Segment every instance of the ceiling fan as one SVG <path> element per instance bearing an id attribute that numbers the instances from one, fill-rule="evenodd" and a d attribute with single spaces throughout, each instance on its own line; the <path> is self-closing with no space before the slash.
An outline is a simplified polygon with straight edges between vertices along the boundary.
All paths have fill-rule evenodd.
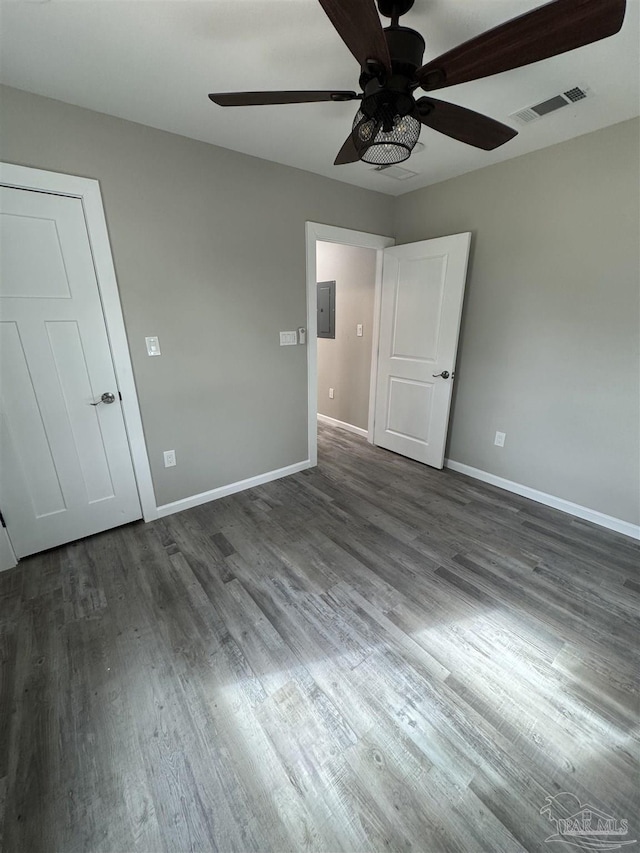
<path id="1" fill-rule="evenodd" d="M 378 165 L 388 165 L 406 160 L 418 140 L 421 126 L 425 125 L 450 137 L 485 150 L 497 148 L 517 135 L 517 131 L 495 120 L 463 107 L 427 96 L 415 98 L 413 93 L 419 88 L 427 92 L 485 77 L 549 58 L 610 36 L 619 31 L 624 19 L 626 0 L 555 0 L 485 32 L 422 65 L 425 41 L 417 31 L 399 24 L 399 18 L 413 6 L 414 0 L 376 0 L 380 14 L 391 19 L 391 25 L 383 29 L 373 0 L 318 0 L 331 22 L 362 68 L 359 81 L 362 92 L 334 90 L 226 93 L 209 94 L 210 100 L 223 107 L 360 100 L 351 132 L 335 159 L 335 165 L 361 161 Z"/>

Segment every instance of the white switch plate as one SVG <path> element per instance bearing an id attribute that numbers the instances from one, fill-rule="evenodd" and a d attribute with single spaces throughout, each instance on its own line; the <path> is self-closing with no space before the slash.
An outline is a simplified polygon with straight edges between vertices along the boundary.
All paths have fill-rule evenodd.
<path id="1" fill-rule="evenodd" d="M 298 342 L 301 346 L 306 344 L 306 329 L 303 327 L 299 327 L 298 330 Z"/>
<path id="2" fill-rule="evenodd" d="M 329 388 L 329 397 L 330 399 L 334 399 L 334 390 L 333 388 Z"/>
<path id="3" fill-rule="evenodd" d="M 496 431 L 495 437 L 494 444 L 499 447 L 504 447 L 506 437 L 506 433 L 498 431 Z"/>
<path id="4" fill-rule="evenodd" d="M 160 356 L 161 353 L 158 336 L 152 336 L 150 337 L 146 337 L 145 339 L 147 350 L 149 356 Z"/>
<path id="5" fill-rule="evenodd" d="M 297 331 L 280 331 L 280 346 L 297 345 Z"/>
<path id="6" fill-rule="evenodd" d="M 175 450 L 169 450 L 164 452 L 164 464 L 166 468 L 176 466 L 176 457 Z"/>
<path id="7" fill-rule="evenodd" d="M 363 325 L 361 324 L 357 324 L 356 331 L 357 336 L 363 336 Z"/>

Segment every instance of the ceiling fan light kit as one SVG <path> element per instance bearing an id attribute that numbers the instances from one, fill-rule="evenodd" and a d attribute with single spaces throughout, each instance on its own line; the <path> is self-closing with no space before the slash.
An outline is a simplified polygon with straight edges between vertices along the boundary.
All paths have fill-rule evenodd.
<path id="1" fill-rule="evenodd" d="M 388 131 L 383 124 L 376 122 L 375 118 L 367 118 L 360 109 L 354 121 L 353 133 L 356 137 L 356 147 L 362 147 L 362 152 L 359 159 L 366 163 L 374 165 L 390 165 L 402 162 L 408 159 L 420 135 L 421 125 L 419 121 L 409 115 L 402 116 L 398 115 L 394 116 Z"/>
<path id="2" fill-rule="evenodd" d="M 461 142 L 486 150 L 493 150 L 516 136 L 518 132 L 507 125 L 463 107 L 427 96 L 416 99 L 413 92 L 419 88 L 426 92 L 479 79 L 533 63 L 589 44 L 619 32 L 624 19 L 627 0 L 555 0 L 483 33 L 423 65 L 425 41 L 419 32 L 399 24 L 399 18 L 413 7 L 414 0 L 377 0 L 378 10 L 374 0 L 318 0 L 341 37 L 360 65 L 360 94 L 353 91 L 307 91 L 216 93 L 208 95 L 213 102 L 223 107 L 361 100 L 350 133 L 334 161 L 338 165 L 360 161 L 382 167 L 408 160 L 417 142 L 423 125 Z M 378 12 L 392 21 L 389 27 L 382 29 Z"/>

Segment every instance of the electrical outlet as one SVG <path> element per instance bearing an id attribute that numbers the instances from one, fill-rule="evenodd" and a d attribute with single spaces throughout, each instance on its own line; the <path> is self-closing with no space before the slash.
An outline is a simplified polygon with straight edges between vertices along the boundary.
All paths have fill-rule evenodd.
<path id="1" fill-rule="evenodd" d="M 357 324 L 356 329 L 356 335 L 360 337 L 363 336 L 363 325 L 361 324 Z"/>
<path id="2" fill-rule="evenodd" d="M 166 468 L 176 466 L 176 457 L 175 450 L 169 450 L 164 452 L 164 465 Z"/>
<path id="3" fill-rule="evenodd" d="M 330 399 L 334 399 L 334 390 L 333 388 L 329 388 L 329 397 Z"/>
<path id="4" fill-rule="evenodd" d="M 498 431 L 496 431 L 494 442 L 495 445 L 499 447 L 504 447 L 506 437 L 506 433 Z"/>

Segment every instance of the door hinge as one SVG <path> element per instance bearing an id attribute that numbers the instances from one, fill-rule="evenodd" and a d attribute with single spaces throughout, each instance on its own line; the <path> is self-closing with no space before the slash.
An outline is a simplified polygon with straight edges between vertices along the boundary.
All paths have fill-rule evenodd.
<path id="1" fill-rule="evenodd" d="M 122 397 L 122 393 L 119 391 L 118 390 L 119 399 L 121 402 L 123 398 Z"/>
<path id="2" fill-rule="evenodd" d="M 6 524 L 3 516 L 1 510 L 0 513 L 0 525 L 4 528 L 6 528 Z"/>

